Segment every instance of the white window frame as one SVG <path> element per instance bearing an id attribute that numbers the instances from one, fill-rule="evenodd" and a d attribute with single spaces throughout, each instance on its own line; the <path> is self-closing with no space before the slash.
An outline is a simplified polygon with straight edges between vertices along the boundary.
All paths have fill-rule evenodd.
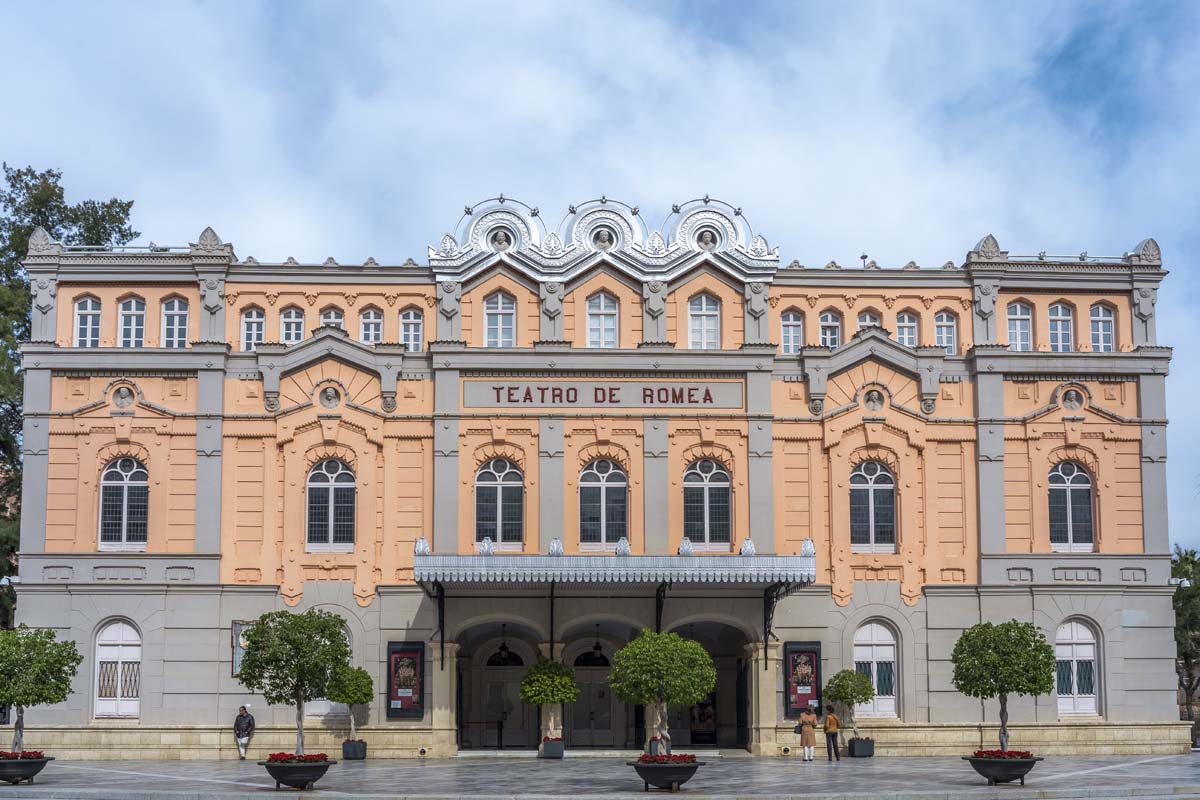
<path id="1" fill-rule="evenodd" d="M 616 297 L 605 291 L 600 291 L 587 298 L 586 305 L 587 342 L 588 348 L 605 349 L 614 349 L 619 347 L 619 302 Z"/>
<path id="2" fill-rule="evenodd" d="M 781 352 L 786 355 L 797 354 L 804 347 L 803 314 L 795 309 L 788 309 L 781 314 Z"/>
<path id="3" fill-rule="evenodd" d="M 1078 620 L 1068 620 L 1057 628 L 1055 643 L 1056 665 L 1055 677 L 1058 717 L 1096 717 L 1100 715 L 1099 699 L 1101 684 L 1101 663 L 1098 657 L 1098 642 L 1094 631 L 1090 625 Z M 1093 693 L 1084 695 L 1077 694 L 1079 663 L 1087 661 L 1092 663 Z M 1072 694 L 1058 694 L 1058 664 L 1062 660 L 1070 663 Z"/>
<path id="4" fill-rule="evenodd" d="M 344 311 L 337 307 L 332 306 L 324 308 L 320 313 L 319 320 L 321 326 L 333 326 L 344 330 Z"/>
<path id="5" fill-rule="evenodd" d="M 121 300 L 118 307 L 118 340 L 120 348 L 131 349 L 141 348 L 145 346 L 145 313 L 146 305 L 144 299 L 134 296 Z"/>
<path id="6" fill-rule="evenodd" d="M 100 337 L 102 305 L 99 299 L 91 296 L 86 296 L 76 300 L 74 307 L 75 312 L 74 327 L 74 346 L 82 348 L 98 348 L 100 344 Z M 85 317 L 87 320 L 86 335 L 81 335 Z"/>
<path id="7" fill-rule="evenodd" d="M 351 467 L 339 458 L 327 458 L 321 460 L 311 468 L 305 482 L 304 532 L 307 553 L 353 553 L 357 543 L 357 525 L 359 510 L 359 499 L 357 495 L 357 477 Z M 354 540 L 350 542 L 334 542 L 335 489 L 351 487 L 354 493 Z M 309 506 L 311 494 L 313 489 L 326 491 L 327 518 L 325 525 L 325 540 L 316 542 L 309 541 Z M 329 473 L 324 470 L 325 465 L 331 462 L 341 465 L 337 473 Z M 319 471 L 330 477 L 328 481 L 314 482 L 312 477 Z M 337 482 L 333 479 L 346 474 L 350 475 L 354 482 Z"/>
<path id="8" fill-rule="evenodd" d="M 364 309 L 360 314 L 360 340 L 367 344 L 376 344 L 383 341 L 384 316 L 382 310 L 372 306 Z"/>
<path id="9" fill-rule="evenodd" d="M 881 318 L 880 314 L 872 309 L 868 309 L 858 313 L 857 320 L 859 330 L 871 327 L 881 327 Z"/>
<path id="10" fill-rule="evenodd" d="M 189 304 L 187 300 L 181 297 L 170 297 L 162 302 L 161 341 L 162 347 L 170 349 L 182 349 L 187 347 L 189 332 Z"/>
<path id="11" fill-rule="evenodd" d="M 97 718 L 124 718 L 135 719 L 140 716 L 140 689 L 143 682 L 142 667 L 142 642 L 138 631 L 129 623 L 123 620 L 115 620 L 106 624 L 98 633 L 95 648 L 95 673 L 93 677 L 93 715 Z M 117 690 L 117 698 L 100 698 L 101 663 L 115 663 L 115 678 Z M 125 672 L 136 664 L 139 692 L 134 696 L 121 696 L 126 682 Z"/>
<path id="12" fill-rule="evenodd" d="M 935 342 L 936 346 L 943 348 L 948 355 L 954 355 L 958 354 L 957 315 L 947 311 L 940 311 L 935 316 Z"/>
<path id="13" fill-rule="evenodd" d="M 870 541 L 865 543 L 851 543 L 851 550 L 855 553 L 898 553 L 899 537 L 899 504 L 898 481 L 892 470 L 880 461 L 867 460 L 857 465 L 851 472 L 851 477 L 860 473 L 867 481 L 866 485 L 851 483 L 847 499 L 850 503 L 855 491 L 866 492 L 868 507 L 868 530 Z M 890 543 L 876 541 L 876 519 L 877 493 L 888 489 L 892 492 L 893 537 L 894 541 Z M 868 465 L 873 465 L 878 468 L 873 475 L 869 474 Z"/>
<path id="14" fill-rule="evenodd" d="M 96 541 L 98 550 L 106 552 L 143 552 L 147 550 L 149 534 L 149 492 L 148 469 L 139 459 L 126 455 L 108 461 L 101 471 L 99 483 L 99 494 Z M 147 496 L 147 541 L 129 541 L 129 491 L 131 487 L 145 487 Z M 103 541 L 104 509 L 104 489 L 113 487 L 121 488 L 121 541 Z M 119 480 L 111 480 L 106 477 L 113 469 L 126 476 Z M 120 469 L 120 461 L 131 460 L 135 464 L 128 471 Z M 143 480 L 133 480 L 127 475 L 142 471 L 147 477 Z"/>
<path id="15" fill-rule="evenodd" d="M 488 296 L 484 301 L 485 319 L 485 346 L 491 348 L 510 348 L 516 346 L 516 299 L 505 291 L 497 291 Z"/>
<path id="16" fill-rule="evenodd" d="M 1051 352 L 1065 353 L 1074 351 L 1074 309 L 1069 305 L 1061 302 L 1052 304 L 1049 308 L 1049 343 Z"/>
<path id="17" fill-rule="evenodd" d="M 305 337 L 305 312 L 297 306 L 290 306 L 282 310 L 280 317 L 280 342 L 284 344 L 293 344 L 303 341 Z"/>
<path id="18" fill-rule="evenodd" d="M 1090 321 L 1090 334 L 1092 351 L 1110 353 L 1115 352 L 1115 312 L 1109 305 L 1098 303 L 1092 306 L 1089 313 Z"/>
<path id="19" fill-rule="evenodd" d="M 721 301 L 706 291 L 693 297 L 688 301 L 689 349 L 712 350 L 721 348 Z"/>
<path id="20" fill-rule="evenodd" d="M 903 346 L 914 348 L 919 345 L 919 318 L 917 314 L 911 311 L 904 311 L 897 314 L 896 333 L 896 341 Z"/>
<path id="21" fill-rule="evenodd" d="M 1067 526 L 1068 542 L 1050 542 L 1051 552 L 1077 552 L 1088 553 L 1095 552 L 1097 544 L 1096 483 L 1093 475 L 1080 463 L 1068 459 L 1057 463 L 1051 468 L 1047 483 L 1047 508 L 1049 512 L 1051 492 L 1062 492 L 1066 494 Z M 1076 542 L 1072 494 L 1079 491 L 1087 491 L 1089 496 L 1089 504 L 1091 512 L 1092 542 Z M 1083 475 L 1087 482 L 1083 483 L 1070 482 L 1062 484 L 1050 483 L 1049 477 L 1057 473 L 1070 480 L 1076 475 Z M 1071 476 L 1067 476 L 1061 471 L 1069 463 L 1075 470 Z"/>
<path id="22" fill-rule="evenodd" d="M 406 352 L 420 352 L 423 348 L 423 333 L 424 313 L 419 309 L 411 306 L 400 311 L 400 341 L 406 348 Z"/>
<path id="23" fill-rule="evenodd" d="M 1008 304 L 1006 308 L 1009 348 L 1012 352 L 1030 352 L 1034 350 L 1033 339 L 1033 311 L 1030 305 L 1021 301 L 1015 301 Z"/>
<path id="24" fill-rule="evenodd" d="M 684 473 L 684 492 L 689 488 L 701 488 L 703 492 L 703 509 L 704 513 L 703 526 L 704 537 L 702 541 L 691 540 L 693 550 L 703 552 L 730 552 L 736 539 L 737 522 L 734 501 L 734 490 L 731 473 L 724 463 L 714 458 L 701 458 L 690 463 Z M 729 502 L 729 541 L 712 541 L 712 494 L 714 489 L 727 489 Z M 701 481 L 688 483 L 687 478 L 689 474 L 699 475 Z M 702 464 L 711 463 L 714 468 L 707 473 L 702 470 Z M 683 512 L 686 516 L 686 501 Z"/>
<path id="25" fill-rule="evenodd" d="M 880 695 L 877 690 L 875 697 L 870 702 L 855 705 L 855 716 L 862 718 L 896 718 L 898 714 L 898 700 L 900 685 L 900 679 L 897 637 L 889 627 L 877 621 L 871 621 L 860 626 L 854 635 L 854 654 L 855 670 L 861 662 L 870 663 L 870 677 L 873 688 L 878 689 L 879 663 L 892 663 L 892 695 Z"/>
<path id="26" fill-rule="evenodd" d="M 607 517 L 609 492 L 623 492 L 625 496 L 625 539 L 629 534 L 629 483 L 627 473 L 617 462 L 607 458 L 591 460 L 581 471 L 579 481 L 579 542 L 581 551 L 597 551 L 614 550 L 620 537 L 609 541 L 608 521 Z M 598 488 L 600 492 L 600 542 L 584 542 L 582 538 L 583 517 L 582 512 L 583 499 L 581 490 L 586 487 Z M 603 463 L 609 464 L 608 472 L 602 473 L 597 468 Z"/>
<path id="27" fill-rule="evenodd" d="M 495 531 L 492 540 L 494 550 L 499 551 L 519 552 L 523 550 L 528 522 L 527 516 L 529 497 L 525 488 L 523 472 L 515 462 L 503 457 L 497 457 L 487 461 L 477 469 L 474 482 L 475 494 L 472 499 L 475 528 L 473 535 L 476 551 L 481 547 L 482 541 L 479 537 L 478 502 L 478 492 L 480 487 L 496 488 Z M 503 540 L 504 514 L 504 487 L 521 486 L 521 540 Z M 485 480 L 481 477 L 485 471 L 497 476 L 497 480 Z M 505 468 L 503 472 L 497 472 L 496 467 L 502 463 Z"/>
<path id="28" fill-rule="evenodd" d="M 243 311 L 241 316 L 242 336 L 242 351 L 254 351 L 257 345 L 264 342 L 265 330 L 265 313 L 262 308 L 252 307 Z"/>
<path id="29" fill-rule="evenodd" d="M 842 317 L 837 311 L 828 310 L 821 313 L 819 317 L 819 344 L 834 350 L 841 346 L 842 334 Z"/>

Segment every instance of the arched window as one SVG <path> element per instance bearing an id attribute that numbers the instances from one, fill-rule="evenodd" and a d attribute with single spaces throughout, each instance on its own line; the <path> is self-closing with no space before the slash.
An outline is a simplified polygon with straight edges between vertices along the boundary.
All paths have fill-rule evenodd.
<path id="1" fill-rule="evenodd" d="M 839 347 L 841 343 L 841 317 L 837 312 L 827 311 L 820 314 L 819 341 L 820 345 L 832 349 Z"/>
<path id="2" fill-rule="evenodd" d="M 1049 330 L 1050 348 L 1052 352 L 1070 352 L 1074 349 L 1073 338 L 1073 309 L 1068 305 L 1061 303 L 1051 304 L 1049 311 Z"/>
<path id="3" fill-rule="evenodd" d="M 897 701 L 899 678 L 897 668 L 897 640 L 890 628 L 878 622 L 867 622 L 856 631 L 854 639 L 854 657 L 856 671 L 869 677 L 876 692 L 873 701 L 855 706 L 855 715 L 863 717 L 895 717 L 897 713 Z"/>
<path id="4" fill-rule="evenodd" d="M 793 310 L 787 310 L 781 316 L 781 345 L 783 354 L 795 354 L 800 352 L 804 345 L 803 316 L 800 312 Z"/>
<path id="5" fill-rule="evenodd" d="M 954 355 L 958 353 L 957 319 L 956 315 L 946 310 L 935 314 L 935 342 L 936 346 L 943 348 L 948 355 Z"/>
<path id="6" fill-rule="evenodd" d="M 708 294 L 701 294 L 692 298 L 689 302 L 689 340 L 691 349 L 719 349 L 721 345 L 720 338 L 720 302 L 714 297 Z"/>
<path id="7" fill-rule="evenodd" d="M 120 302 L 120 332 L 119 343 L 122 348 L 140 348 L 144 346 L 145 323 L 145 302 L 141 298 L 131 297 Z"/>
<path id="8" fill-rule="evenodd" d="M 113 621 L 100 630 L 96 644 L 96 667 L 94 712 L 96 717 L 138 717 L 140 710 L 140 685 L 141 641 L 138 632 L 128 623 L 121 621 Z"/>
<path id="9" fill-rule="evenodd" d="M 114 549 L 144 549 L 147 541 L 148 531 L 148 472 L 142 463 L 134 458 L 126 456 L 110 462 L 101 473 L 100 492 L 99 546 L 101 550 Z"/>
<path id="10" fill-rule="evenodd" d="M 627 536 L 627 476 L 617 463 L 607 459 L 599 459 L 589 463 L 581 473 L 579 481 L 580 508 L 579 512 L 580 544 L 615 544 L 622 538 Z"/>
<path id="11" fill-rule="evenodd" d="M 78 300 L 75 304 L 75 346 L 83 348 L 99 348 L 101 314 L 101 302 L 95 297 L 85 297 Z"/>
<path id="12" fill-rule="evenodd" d="M 187 347 L 188 333 L 188 302 L 182 298 L 175 297 L 165 301 L 162 306 L 162 346 L 166 348 L 178 349 Z"/>
<path id="13" fill-rule="evenodd" d="M 379 309 L 371 307 L 364 310 L 360 315 L 360 340 L 365 343 L 372 344 L 381 342 L 383 338 L 383 314 Z"/>
<path id="14" fill-rule="evenodd" d="M 1086 623 L 1071 620 L 1058 627 L 1055 641 L 1058 712 L 1060 716 L 1081 715 L 1094 715 L 1098 714 L 1097 693 L 1097 659 L 1096 638 L 1091 628 Z"/>
<path id="15" fill-rule="evenodd" d="M 1103 304 L 1094 304 L 1090 310 L 1090 319 L 1091 341 L 1092 350 L 1096 352 L 1114 352 L 1115 348 L 1114 321 L 1114 313 L 1112 308 Z"/>
<path id="16" fill-rule="evenodd" d="M 257 345 L 264 341 L 265 321 L 265 314 L 261 308 L 249 308 L 242 313 L 242 350 L 247 351 L 253 351 Z"/>
<path id="17" fill-rule="evenodd" d="M 484 538 L 489 538 L 495 543 L 519 543 L 523 541 L 523 508 L 524 502 L 523 475 L 514 463 L 502 458 L 495 458 L 483 464 L 478 471 L 475 484 L 476 498 L 476 542 L 482 542 Z"/>
<path id="18" fill-rule="evenodd" d="M 1070 461 L 1065 461 L 1058 464 L 1050 471 L 1048 480 L 1050 540 L 1052 550 L 1091 552 L 1094 548 L 1092 487 L 1091 477 L 1081 465 Z"/>
<path id="19" fill-rule="evenodd" d="M 618 302 L 616 298 L 606 292 L 598 292 L 587 299 L 587 340 L 589 348 L 616 348 L 618 344 Z"/>
<path id="20" fill-rule="evenodd" d="M 857 319 L 860 330 L 870 327 L 879 327 L 881 322 L 879 314 L 873 310 L 868 309 L 860 312 Z"/>
<path id="21" fill-rule="evenodd" d="M 856 552 L 895 552 L 896 539 L 895 480 L 890 471 L 879 462 L 865 461 L 852 471 L 850 478 L 850 517 L 852 550 Z"/>
<path id="22" fill-rule="evenodd" d="M 915 313 L 907 312 L 902 312 L 897 315 L 896 335 L 896 342 L 907 347 L 915 347 L 919 345 L 918 324 L 918 319 Z"/>
<path id="23" fill-rule="evenodd" d="M 1030 306 L 1021 302 L 1009 303 L 1007 310 L 1009 348 L 1012 352 L 1027 352 L 1033 350 L 1032 335 L 1032 310 Z"/>
<path id="24" fill-rule="evenodd" d="M 336 459 L 326 459 L 315 465 L 310 471 L 307 482 L 307 549 L 311 552 L 349 552 L 353 550 L 355 535 L 355 506 L 356 496 L 355 475 L 345 463 Z"/>
<path id="25" fill-rule="evenodd" d="M 339 328 L 344 328 L 344 314 L 342 310 L 336 307 L 327 307 L 321 311 L 319 320 L 321 326 L 331 326 Z"/>
<path id="26" fill-rule="evenodd" d="M 280 341 L 285 344 L 292 344 L 302 341 L 305 335 L 304 324 L 305 315 L 303 310 L 294 305 L 283 310 L 281 317 Z"/>
<path id="27" fill-rule="evenodd" d="M 407 352 L 420 352 L 423 348 L 423 313 L 420 309 L 410 307 L 402 311 L 400 315 L 401 342 L 406 348 Z"/>
<path id="28" fill-rule="evenodd" d="M 516 301 L 512 296 L 502 292 L 496 292 L 485 299 L 485 346 L 490 347 L 515 347 L 515 329 Z"/>
<path id="29" fill-rule="evenodd" d="M 684 473 L 684 534 L 693 544 L 700 543 L 727 545 L 731 542 L 731 482 L 730 475 L 723 465 L 713 459 L 700 459 L 692 464 Z"/>

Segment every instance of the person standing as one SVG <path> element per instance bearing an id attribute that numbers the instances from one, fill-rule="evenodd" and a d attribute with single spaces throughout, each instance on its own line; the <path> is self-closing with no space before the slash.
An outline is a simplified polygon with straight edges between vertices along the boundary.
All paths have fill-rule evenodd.
<path id="1" fill-rule="evenodd" d="M 818 723 L 817 715 L 812 707 L 808 705 L 801 714 L 799 720 L 801 731 L 801 745 L 803 749 L 803 761 L 812 762 L 815 750 L 815 729 Z"/>
<path id="2" fill-rule="evenodd" d="M 828 761 L 832 761 L 836 758 L 840 763 L 840 754 L 838 750 L 838 735 L 840 727 L 840 719 L 835 713 L 832 705 L 827 705 L 824 726 L 827 750 Z"/>
<path id="3" fill-rule="evenodd" d="M 250 739 L 255 729 L 255 719 L 248 711 L 248 707 L 245 705 L 240 706 L 234 724 L 234 731 L 240 760 L 245 760 L 246 754 L 246 749 Z"/>

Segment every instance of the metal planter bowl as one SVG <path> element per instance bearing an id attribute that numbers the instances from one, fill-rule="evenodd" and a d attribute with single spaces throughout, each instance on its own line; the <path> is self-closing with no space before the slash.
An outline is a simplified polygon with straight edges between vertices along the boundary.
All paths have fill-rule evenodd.
<path id="1" fill-rule="evenodd" d="M 999 783 L 1007 783 L 1017 780 L 1024 786 L 1024 777 L 1043 757 L 1033 757 L 1025 759 L 1009 758 L 982 758 L 970 756 L 962 756 L 963 760 L 967 760 L 979 774 L 987 779 L 989 785 L 995 785 Z"/>
<path id="2" fill-rule="evenodd" d="M 276 781 L 276 789 L 283 785 L 298 789 L 312 789 L 315 782 L 321 778 L 332 765 L 337 764 L 335 759 L 322 762 L 277 762 L 259 761 L 258 764 L 265 766 L 271 778 Z"/>
<path id="3" fill-rule="evenodd" d="M 22 782 L 32 783 L 35 776 L 42 771 L 48 762 L 54 760 L 53 756 L 44 758 L 18 759 L 6 759 L 0 760 L 0 780 L 15 785 Z"/>
<path id="4" fill-rule="evenodd" d="M 681 785 L 691 779 L 700 767 L 705 765 L 705 762 L 698 761 L 690 763 L 660 764 L 632 762 L 626 763 L 634 767 L 639 777 L 643 779 L 645 792 L 652 785 L 658 788 L 678 791 Z"/>

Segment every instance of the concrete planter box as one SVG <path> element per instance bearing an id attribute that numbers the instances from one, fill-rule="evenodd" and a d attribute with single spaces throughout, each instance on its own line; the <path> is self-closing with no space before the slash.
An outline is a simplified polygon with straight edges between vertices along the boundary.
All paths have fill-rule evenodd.
<path id="1" fill-rule="evenodd" d="M 852 738 L 847 741 L 847 753 L 850 757 L 863 758 L 873 757 L 874 753 L 874 740 L 870 739 L 856 739 Z"/>
<path id="2" fill-rule="evenodd" d="M 0 780 L 15 785 L 23 782 L 32 783 L 35 776 L 42 771 L 48 762 L 54 760 L 53 756 L 44 758 L 18 759 L 6 759 L 0 760 Z"/>
<path id="3" fill-rule="evenodd" d="M 564 756 L 565 748 L 563 740 L 551 740 L 542 742 L 541 749 L 539 757 L 545 759 L 557 759 L 561 760 Z"/>
<path id="4" fill-rule="evenodd" d="M 342 743 L 342 752 L 343 760 L 364 760 L 367 756 L 367 743 L 363 741 L 347 740 Z"/>
<path id="5" fill-rule="evenodd" d="M 320 779 L 332 765 L 336 764 L 335 759 L 322 762 L 293 762 L 295 763 L 259 761 L 258 764 L 265 766 L 271 778 L 276 781 L 276 791 L 282 785 L 304 790 L 311 790 L 316 781 Z"/>

